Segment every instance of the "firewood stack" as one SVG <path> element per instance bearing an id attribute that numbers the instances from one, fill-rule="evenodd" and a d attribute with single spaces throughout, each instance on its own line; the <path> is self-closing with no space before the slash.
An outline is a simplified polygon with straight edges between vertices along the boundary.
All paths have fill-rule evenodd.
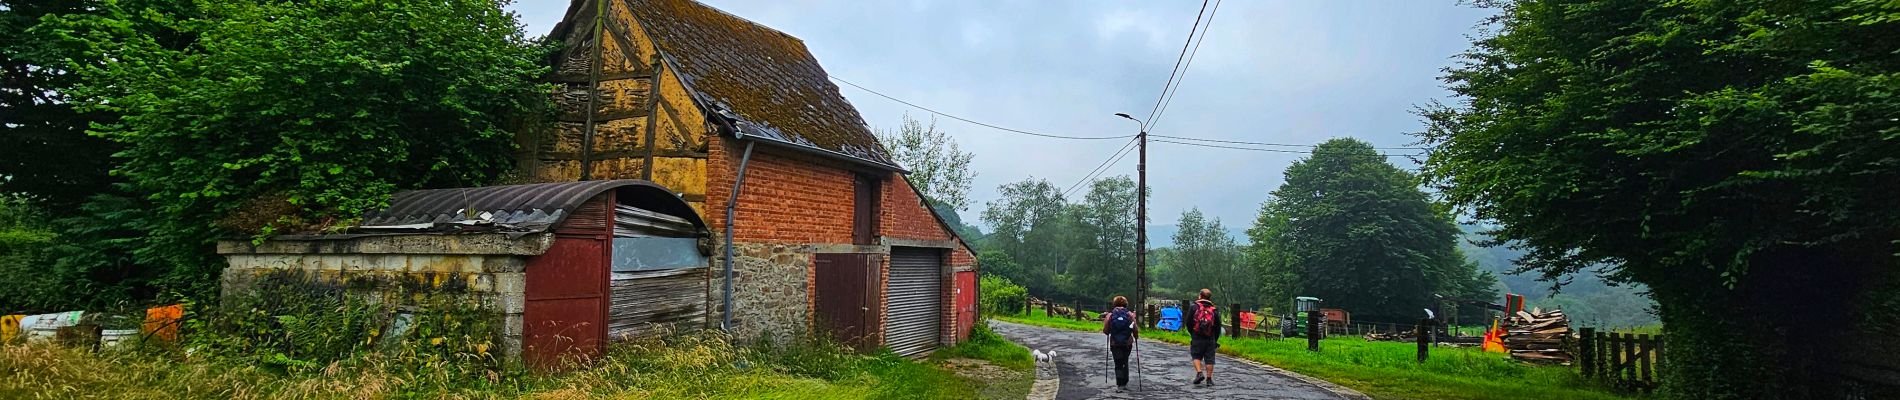
<path id="1" fill-rule="evenodd" d="M 1506 333 L 1503 339 L 1503 344 L 1513 359 L 1529 363 L 1570 365 L 1572 356 L 1566 348 L 1570 334 L 1569 319 L 1560 309 L 1545 313 L 1538 307 L 1528 312 L 1522 310 L 1507 319 Z"/>

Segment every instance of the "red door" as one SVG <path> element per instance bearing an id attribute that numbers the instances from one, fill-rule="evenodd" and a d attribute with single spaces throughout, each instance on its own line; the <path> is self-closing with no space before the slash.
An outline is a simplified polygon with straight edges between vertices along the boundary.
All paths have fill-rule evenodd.
<path id="1" fill-rule="evenodd" d="M 973 271 L 964 271 L 955 273 L 955 311 L 957 315 L 955 337 L 959 344 L 968 338 L 968 334 L 979 316 L 978 305 L 978 295 L 977 274 Z"/>
<path id="2" fill-rule="evenodd" d="M 525 295 L 523 352 L 525 360 L 531 365 L 544 368 L 558 367 L 565 357 L 598 355 L 604 343 L 605 333 L 605 279 L 607 272 L 605 240 L 561 235 L 544 255 L 532 258 L 527 267 Z"/>

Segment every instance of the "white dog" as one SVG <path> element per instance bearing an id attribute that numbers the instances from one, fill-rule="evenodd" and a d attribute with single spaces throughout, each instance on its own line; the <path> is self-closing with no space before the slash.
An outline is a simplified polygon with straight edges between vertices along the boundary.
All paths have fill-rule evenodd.
<path id="1" fill-rule="evenodd" d="M 1053 350 L 1045 353 L 1041 351 L 1032 349 L 1032 355 L 1036 361 L 1046 363 L 1053 362 L 1056 354 Z"/>

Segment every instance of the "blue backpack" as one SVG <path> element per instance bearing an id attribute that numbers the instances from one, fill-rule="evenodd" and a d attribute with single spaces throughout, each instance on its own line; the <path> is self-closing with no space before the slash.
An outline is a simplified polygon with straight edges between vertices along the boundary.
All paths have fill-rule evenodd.
<path id="1" fill-rule="evenodd" d="M 1108 331 L 1112 345 L 1130 345 L 1133 341 L 1133 335 L 1135 328 L 1135 322 L 1132 313 L 1125 309 L 1117 309 L 1109 316 L 1108 323 Z"/>

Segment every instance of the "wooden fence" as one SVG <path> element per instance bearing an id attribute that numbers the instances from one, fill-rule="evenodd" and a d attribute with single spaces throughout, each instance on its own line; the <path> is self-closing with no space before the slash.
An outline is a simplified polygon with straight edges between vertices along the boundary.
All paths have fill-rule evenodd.
<path id="1" fill-rule="evenodd" d="M 1661 358 L 1662 346 L 1661 337 L 1647 334 L 1600 333 L 1591 328 L 1581 328 L 1578 340 L 1577 364 L 1582 376 L 1602 379 L 1622 389 L 1647 392 L 1657 387 L 1658 380 L 1653 365 Z"/>

